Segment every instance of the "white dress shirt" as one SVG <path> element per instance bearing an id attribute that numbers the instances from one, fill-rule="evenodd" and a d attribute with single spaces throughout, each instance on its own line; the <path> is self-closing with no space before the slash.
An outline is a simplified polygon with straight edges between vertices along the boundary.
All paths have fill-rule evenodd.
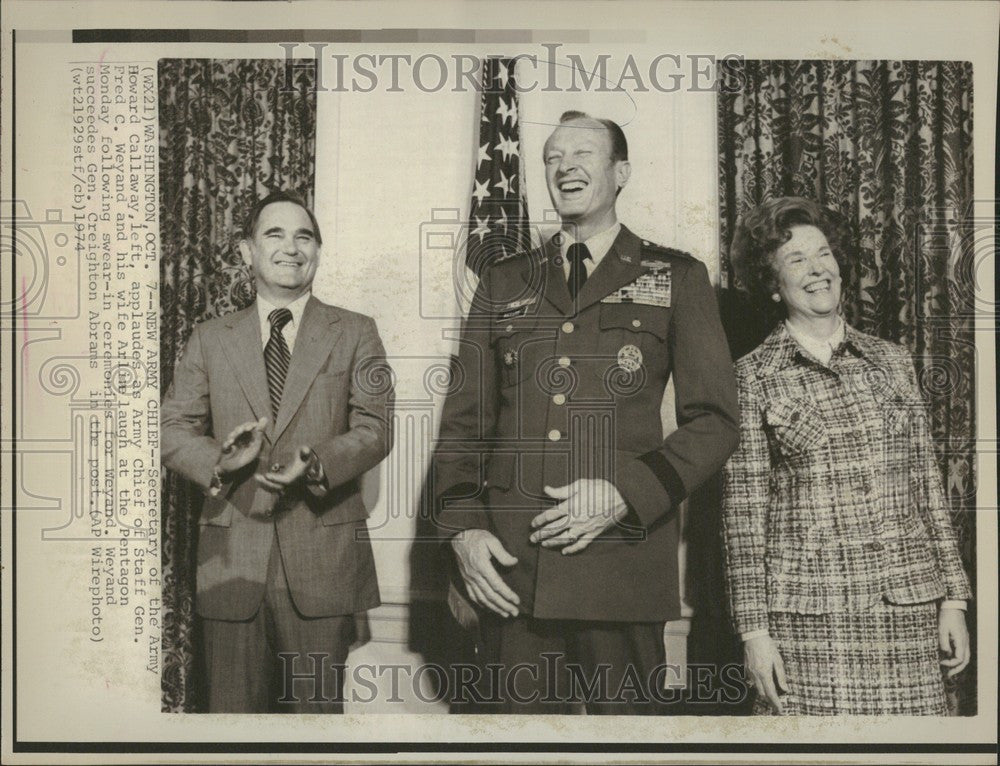
<path id="1" fill-rule="evenodd" d="M 305 306 L 311 294 L 307 292 L 285 307 L 292 313 L 292 319 L 282 327 L 282 333 L 288 346 L 289 354 L 293 353 L 295 341 Z M 272 304 L 258 296 L 257 303 L 261 332 L 262 348 L 266 348 L 271 332 L 271 324 L 269 320 L 270 313 L 279 307 Z"/>
<path id="2" fill-rule="evenodd" d="M 846 333 L 844 320 L 838 316 L 836 327 L 830 336 L 825 339 L 817 339 L 798 330 L 786 320 L 785 326 L 789 334 L 796 343 L 825 366 L 829 366 L 834 350 L 844 341 Z"/>
<path id="3" fill-rule="evenodd" d="M 582 243 L 587 247 L 591 257 L 584 262 L 588 278 L 611 248 L 621 229 L 621 224 L 617 222 L 610 227 L 592 236 Z M 567 254 L 570 246 L 576 242 L 571 232 L 563 230 L 558 233 L 561 254 L 563 258 L 563 267 L 567 282 L 569 278 L 571 264 Z"/>

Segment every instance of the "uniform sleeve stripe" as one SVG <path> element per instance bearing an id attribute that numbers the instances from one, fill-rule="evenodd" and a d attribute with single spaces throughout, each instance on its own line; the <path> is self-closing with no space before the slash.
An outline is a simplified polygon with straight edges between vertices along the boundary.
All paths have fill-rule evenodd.
<path id="1" fill-rule="evenodd" d="M 685 499 L 687 493 L 678 473 L 660 451 L 652 451 L 639 457 L 638 460 L 647 466 L 665 489 L 671 500 L 672 508 Z"/>

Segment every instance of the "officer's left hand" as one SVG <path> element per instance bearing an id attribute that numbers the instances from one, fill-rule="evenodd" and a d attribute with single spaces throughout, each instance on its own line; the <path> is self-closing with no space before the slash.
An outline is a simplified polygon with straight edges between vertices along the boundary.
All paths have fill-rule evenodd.
<path id="1" fill-rule="evenodd" d="M 273 492 L 283 492 L 296 483 L 303 480 L 309 467 L 312 456 L 312 449 L 307 446 L 302 446 L 296 451 L 296 456 L 288 466 L 270 466 L 271 470 L 263 474 L 257 473 L 254 478 L 265 488 Z"/>
<path id="2" fill-rule="evenodd" d="M 611 482 L 601 479 L 579 479 L 566 486 L 554 488 L 546 486 L 545 491 L 549 496 L 561 500 L 559 504 L 537 515 L 532 521 L 533 532 L 529 539 L 533 543 L 541 542 L 542 547 L 563 547 L 562 553 L 566 555 L 582 551 L 602 532 L 625 517 L 628 508 L 623 498 Z"/>

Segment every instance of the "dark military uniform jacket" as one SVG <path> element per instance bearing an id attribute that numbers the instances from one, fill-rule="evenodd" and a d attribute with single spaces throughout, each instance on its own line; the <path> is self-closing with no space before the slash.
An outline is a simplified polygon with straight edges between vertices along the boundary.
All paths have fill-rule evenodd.
<path id="1" fill-rule="evenodd" d="M 460 339 L 431 475 L 438 531 L 445 539 L 464 529 L 480 528 L 492 531 L 519 562 L 499 571 L 521 599 L 521 612 L 541 618 L 623 621 L 660 621 L 679 617 L 677 504 L 723 465 L 738 443 L 738 406 L 733 367 L 705 266 L 689 255 L 643 241 L 623 226 L 613 245 L 581 289 L 575 302 L 570 298 L 558 245 L 553 240 L 530 254 L 497 263 L 484 272 Z M 580 553 L 568 555 L 529 542 L 531 518 L 556 503 L 543 488 L 564 486 L 579 478 L 603 478 L 613 483 L 630 507 L 626 520 L 609 528 Z M 664 440 L 660 412 L 665 386 L 673 375 L 678 428 Z"/>

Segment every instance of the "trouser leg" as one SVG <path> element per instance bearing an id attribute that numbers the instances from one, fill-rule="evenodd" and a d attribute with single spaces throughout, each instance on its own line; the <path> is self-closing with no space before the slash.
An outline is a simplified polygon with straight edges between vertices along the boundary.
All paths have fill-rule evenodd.
<path id="1" fill-rule="evenodd" d="M 203 629 L 206 671 L 208 676 L 208 712 L 213 713 L 268 713 L 272 662 L 267 646 L 266 619 L 263 605 L 252 619 L 244 621 L 203 620 Z"/>
<path id="2" fill-rule="evenodd" d="M 344 713 L 343 693 L 347 655 L 356 635 L 354 614 L 313 618 L 303 616 L 296 608 L 290 595 L 280 555 L 276 545 L 270 561 L 266 600 L 274 621 L 274 652 L 277 665 L 277 699 L 276 708 L 279 712 L 300 713 Z"/>
<path id="3" fill-rule="evenodd" d="M 662 623 L 636 623 L 582 622 L 575 624 L 570 652 L 574 664 L 591 683 L 597 678 L 604 684 L 604 695 L 597 688 L 585 701 L 588 714 L 637 715 L 663 714 L 667 712 L 666 695 L 662 692 L 665 658 Z"/>
<path id="4" fill-rule="evenodd" d="M 482 705 L 483 711 L 510 714 L 564 714 L 573 711 L 568 698 L 565 671 L 566 635 L 561 621 L 537 620 L 530 617 L 504 618 L 480 611 L 481 665 L 484 675 L 484 682 L 480 687 L 488 698 Z"/>

